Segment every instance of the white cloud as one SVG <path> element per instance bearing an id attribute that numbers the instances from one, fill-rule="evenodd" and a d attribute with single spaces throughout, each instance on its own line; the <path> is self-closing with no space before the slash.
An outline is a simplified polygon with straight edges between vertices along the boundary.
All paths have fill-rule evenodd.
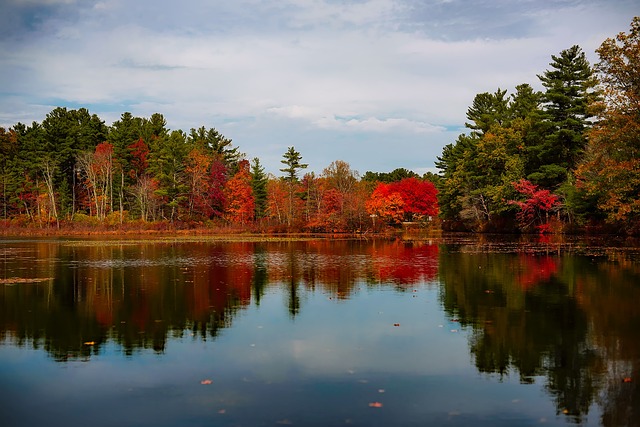
<path id="1" fill-rule="evenodd" d="M 442 146 L 456 137 L 445 129 L 463 125 L 466 111 L 476 93 L 512 88 L 525 81 L 534 85 L 553 55 L 577 42 L 591 55 L 602 40 L 627 29 L 633 15 L 631 2 L 615 1 L 608 6 L 593 2 L 559 2 L 560 6 L 546 2 L 512 2 L 501 11 L 487 8 L 486 2 L 458 2 L 394 0 L 365 0 L 353 2 L 310 0 L 266 1 L 260 0 L 167 2 L 142 0 L 134 3 L 102 0 L 80 6 L 74 18 L 53 14 L 44 34 L 30 28 L 10 39 L 0 40 L 0 125 L 42 120 L 51 104 L 87 105 L 110 124 L 125 110 L 145 117 L 157 111 L 164 114 L 171 128 L 215 127 L 228 134 L 249 155 L 270 159 L 269 171 L 277 171 L 279 158 L 287 145 L 295 144 L 311 155 L 319 170 L 337 158 L 360 163 L 363 170 L 376 168 L 390 170 L 411 163 L 415 169 L 430 169 Z M 469 27 L 457 32 L 450 24 L 462 16 Z M 473 27 L 485 23 L 487 31 L 472 32 Z M 393 138 L 402 143 L 375 146 Z M 523 24 L 527 27 L 517 32 L 511 27 Z M 404 154 L 393 152 L 401 144 Z M 351 151 L 357 160 L 344 157 Z"/>

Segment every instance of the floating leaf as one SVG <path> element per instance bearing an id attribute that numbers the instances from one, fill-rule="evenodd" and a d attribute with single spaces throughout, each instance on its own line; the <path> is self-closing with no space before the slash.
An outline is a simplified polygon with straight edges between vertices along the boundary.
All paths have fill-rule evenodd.
<path id="1" fill-rule="evenodd" d="M 87 341 L 89 342 L 84 342 L 84 345 L 91 346 L 95 345 L 97 343 L 94 341 Z"/>
<path id="2" fill-rule="evenodd" d="M 367 406 L 374 408 L 382 408 L 383 406 L 384 405 L 380 402 L 372 402 Z"/>
<path id="3" fill-rule="evenodd" d="M 623 380 L 624 383 L 628 383 L 632 382 L 632 378 L 630 377 L 625 377 Z"/>
<path id="4" fill-rule="evenodd" d="M 212 380 L 208 379 L 205 379 L 199 382 L 201 383 L 199 384 L 206 385 L 212 384 Z"/>

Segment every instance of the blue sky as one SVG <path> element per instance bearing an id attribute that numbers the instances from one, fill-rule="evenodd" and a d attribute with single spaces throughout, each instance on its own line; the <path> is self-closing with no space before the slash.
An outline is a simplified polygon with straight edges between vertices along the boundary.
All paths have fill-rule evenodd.
<path id="1" fill-rule="evenodd" d="M 283 153 L 292 145 L 317 174 L 335 160 L 344 160 L 362 174 L 367 170 L 385 172 L 402 167 L 421 173 L 431 170 L 444 145 L 453 141 L 464 130 L 465 112 L 477 93 L 513 88 L 522 82 L 541 88 L 536 76 L 548 68 L 551 56 L 578 43 L 593 64 L 598 60 L 594 51 L 604 39 L 629 30 L 632 17 L 640 11 L 635 0 L 237 0 L 0 0 L 0 127 L 43 120 L 55 106 L 86 107 L 110 125 L 125 111 L 144 117 L 162 112 L 170 129 L 215 128 L 232 140 L 248 158 L 259 157 L 268 171 L 278 176 Z"/>

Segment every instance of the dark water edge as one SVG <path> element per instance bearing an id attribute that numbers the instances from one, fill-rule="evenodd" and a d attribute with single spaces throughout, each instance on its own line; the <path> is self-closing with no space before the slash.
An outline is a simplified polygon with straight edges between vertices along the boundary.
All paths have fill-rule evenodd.
<path id="1" fill-rule="evenodd" d="M 518 425 L 639 425 L 640 273 L 637 244 L 629 239 L 476 235 L 406 236 L 399 239 L 308 239 L 257 237 L 228 238 L 175 237 L 120 239 L 0 239 L 0 394 L 0 417 L 10 425 L 78 425 L 89 419 L 93 425 Z"/>

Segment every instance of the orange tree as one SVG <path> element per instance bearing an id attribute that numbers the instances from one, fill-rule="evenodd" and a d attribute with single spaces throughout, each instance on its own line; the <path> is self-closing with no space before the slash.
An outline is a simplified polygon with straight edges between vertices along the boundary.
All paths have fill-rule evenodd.
<path id="1" fill-rule="evenodd" d="M 600 60 L 596 67 L 604 89 L 604 100 L 598 104 L 600 121 L 589 131 L 589 141 L 583 161 L 576 170 L 576 186 L 588 200 L 592 201 L 608 222 L 616 224 L 630 232 L 640 232 L 640 72 L 640 17 L 634 17 L 629 33 L 620 33 L 616 37 L 605 40 L 597 51 Z"/>
<path id="2" fill-rule="evenodd" d="M 378 217 L 382 222 L 394 224 L 400 223 L 404 216 L 404 206 L 405 204 L 401 196 L 397 191 L 393 191 L 393 188 L 391 184 L 379 183 L 367 201 L 365 206 L 368 213 L 374 218 Z"/>
<path id="3" fill-rule="evenodd" d="M 255 206 L 251 181 L 251 175 L 249 169 L 249 161 L 243 160 L 238 163 L 238 172 L 225 183 L 224 188 L 224 196 L 226 201 L 225 214 L 226 219 L 233 223 L 244 224 L 253 220 L 255 212 Z"/>

